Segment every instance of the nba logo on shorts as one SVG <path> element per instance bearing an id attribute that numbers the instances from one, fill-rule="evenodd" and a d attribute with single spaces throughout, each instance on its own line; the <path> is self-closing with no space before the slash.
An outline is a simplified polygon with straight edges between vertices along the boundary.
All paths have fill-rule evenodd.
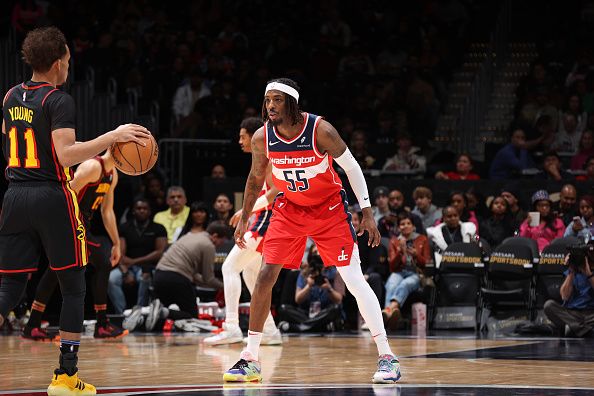
<path id="1" fill-rule="evenodd" d="M 348 254 L 345 254 L 345 250 L 343 246 L 342 248 L 342 251 L 340 255 L 338 257 L 338 261 L 340 262 L 349 260 L 348 259 Z"/>

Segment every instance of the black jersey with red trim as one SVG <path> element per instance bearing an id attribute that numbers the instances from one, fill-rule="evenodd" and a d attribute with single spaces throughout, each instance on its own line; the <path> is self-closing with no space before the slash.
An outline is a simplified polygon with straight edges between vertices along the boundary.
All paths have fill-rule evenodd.
<path id="1" fill-rule="evenodd" d="M 111 188 L 113 180 L 113 171 L 106 172 L 103 160 L 100 156 L 97 156 L 92 159 L 100 162 L 102 170 L 101 173 L 101 177 L 95 182 L 90 183 L 84 186 L 78 194 L 79 207 L 81 211 L 87 227 L 88 229 L 94 213 L 100 208 L 105 196 Z"/>
<path id="2" fill-rule="evenodd" d="M 39 181 L 48 181 L 67 182 L 73 177 L 71 169 L 60 164 L 52 141 L 52 131 L 62 128 L 75 128 L 75 105 L 71 96 L 48 83 L 28 81 L 10 89 L 5 96 L 3 102 L 3 117 L 5 125 L 5 132 L 2 137 L 3 153 L 7 162 L 6 177 L 10 182 Z"/>

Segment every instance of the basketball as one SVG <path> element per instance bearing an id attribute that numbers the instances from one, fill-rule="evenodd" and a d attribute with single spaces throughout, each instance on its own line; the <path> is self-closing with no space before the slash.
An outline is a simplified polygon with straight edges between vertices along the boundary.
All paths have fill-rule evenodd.
<path id="1" fill-rule="evenodd" d="M 150 135 L 146 142 L 146 146 L 142 146 L 134 142 L 116 143 L 111 146 L 112 155 L 117 169 L 125 174 L 134 176 L 143 174 L 150 170 L 155 164 L 158 158 L 158 146 L 153 135 Z"/>

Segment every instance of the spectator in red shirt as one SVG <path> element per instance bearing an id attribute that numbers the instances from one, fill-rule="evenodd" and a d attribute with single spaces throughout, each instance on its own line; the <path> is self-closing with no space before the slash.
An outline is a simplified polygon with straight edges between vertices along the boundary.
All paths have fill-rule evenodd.
<path id="1" fill-rule="evenodd" d="M 456 160 L 456 170 L 447 172 L 439 171 L 435 174 L 435 179 L 446 180 L 479 180 L 481 177 L 477 174 L 472 172 L 473 168 L 473 161 L 471 157 L 467 153 L 459 154 Z"/>

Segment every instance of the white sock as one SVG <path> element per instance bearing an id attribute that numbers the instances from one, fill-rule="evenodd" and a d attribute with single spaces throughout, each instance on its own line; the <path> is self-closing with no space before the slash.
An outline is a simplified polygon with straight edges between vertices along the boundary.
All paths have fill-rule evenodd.
<path id="1" fill-rule="evenodd" d="M 394 355 L 391 350 L 389 345 L 384 327 L 381 309 L 377 297 L 365 279 L 361 270 L 358 252 L 358 247 L 355 245 L 349 266 L 344 266 L 336 267 L 345 284 L 350 292 L 356 299 L 359 310 L 370 331 L 378 350 L 379 355 L 387 354 Z"/>
<path id="2" fill-rule="evenodd" d="M 255 332 L 248 329 L 248 339 L 247 346 L 245 350 L 250 353 L 255 360 L 259 360 L 259 349 L 263 334 L 262 332 Z"/>

